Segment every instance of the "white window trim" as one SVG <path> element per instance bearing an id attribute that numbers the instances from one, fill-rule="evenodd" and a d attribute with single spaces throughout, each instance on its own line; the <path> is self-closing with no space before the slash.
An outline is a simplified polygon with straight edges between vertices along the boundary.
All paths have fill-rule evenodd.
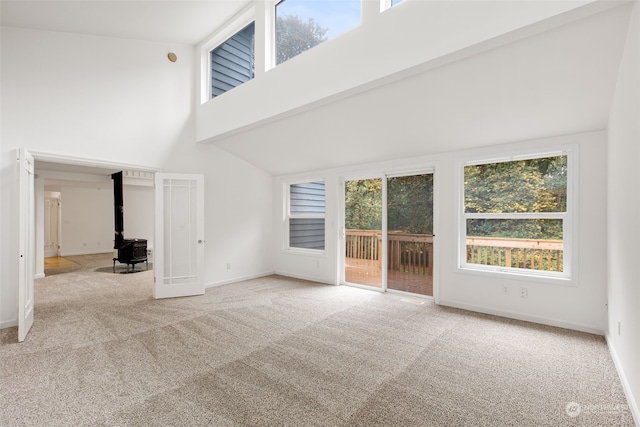
<path id="1" fill-rule="evenodd" d="M 457 261 L 455 269 L 457 273 L 474 274 L 504 278 L 510 277 L 528 281 L 544 282 L 549 284 L 575 286 L 578 282 L 577 274 L 578 242 L 577 212 L 578 200 L 578 161 L 579 151 L 577 143 L 558 147 L 552 150 L 533 150 L 521 151 L 501 156 L 489 156 L 469 158 L 458 161 L 456 177 L 458 225 Z M 559 156 L 566 155 L 568 172 L 567 177 L 567 212 L 535 213 L 522 213 L 486 214 L 464 213 L 464 167 L 467 166 Z M 480 265 L 466 262 L 466 220 L 473 218 L 520 219 L 557 218 L 563 220 L 563 272 L 550 272 L 515 268 Z"/>
<path id="2" fill-rule="evenodd" d="M 283 252 L 290 253 L 302 254 L 325 257 L 327 249 L 327 238 L 326 215 L 326 178 L 322 177 L 317 178 L 301 179 L 300 180 L 288 181 L 283 183 L 284 187 L 283 224 L 284 233 L 283 246 Z M 318 182 L 321 181 L 325 183 L 325 214 L 323 215 L 318 214 L 312 215 L 303 215 L 297 214 L 291 215 L 290 210 L 290 189 L 292 185 L 305 183 Z M 325 219 L 325 234 L 324 238 L 325 244 L 325 249 L 311 249 L 292 247 L 289 245 L 290 239 L 290 219 Z"/>

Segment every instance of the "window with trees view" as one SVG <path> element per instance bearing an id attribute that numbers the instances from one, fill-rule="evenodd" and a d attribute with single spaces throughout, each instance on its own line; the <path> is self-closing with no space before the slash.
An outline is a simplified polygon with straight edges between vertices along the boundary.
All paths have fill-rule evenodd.
<path id="1" fill-rule="evenodd" d="M 339 34 L 360 24 L 360 0 L 283 0 L 276 5 L 276 22 L 275 26 L 276 40 L 276 64 L 279 64 Z"/>
<path id="2" fill-rule="evenodd" d="M 250 80 L 254 77 L 254 62 L 255 25 L 253 22 L 247 26 L 214 49 L 210 52 L 211 70 L 211 99 Z"/>
<path id="3" fill-rule="evenodd" d="M 287 212 L 288 230 L 289 237 L 288 242 L 289 248 L 302 249 L 325 250 L 325 185 L 324 181 L 314 181 L 291 184 L 288 187 L 288 208 Z"/>
<path id="4" fill-rule="evenodd" d="M 542 157 L 478 164 L 464 165 L 464 207 L 462 227 L 465 231 L 461 262 L 462 266 L 494 271 L 513 271 L 568 278 L 570 270 L 569 262 L 570 212 L 569 196 L 570 166 L 569 153 Z"/>

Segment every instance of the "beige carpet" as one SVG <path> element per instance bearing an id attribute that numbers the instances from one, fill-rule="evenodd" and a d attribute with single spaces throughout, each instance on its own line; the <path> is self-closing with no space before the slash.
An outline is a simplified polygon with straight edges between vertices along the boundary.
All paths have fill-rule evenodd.
<path id="1" fill-rule="evenodd" d="M 0 426 L 377 426 L 633 426 L 633 421 L 603 337 L 439 307 L 425 300 L 344 287 L 329 286 L 275 276 L 209 289 L 204 296 L 154 301 L 151 296 L 152 270 L 131 274 L 109 274 L 110 259 L 73 259 L 85 267 L 75 272 L 47 277 L 36 282 L 36 321 L 25 343 L 16 344 L 16 329 L 0 330 Z"/>

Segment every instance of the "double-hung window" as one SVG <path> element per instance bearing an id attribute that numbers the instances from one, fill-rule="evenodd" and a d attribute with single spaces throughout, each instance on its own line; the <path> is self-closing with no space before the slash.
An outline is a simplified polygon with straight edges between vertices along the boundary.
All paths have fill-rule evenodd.
<path id="1" fill-rule="evenodd" d="M 255 23 L 253 22 L 228 39 L 210 52 L 211 78 L 211 89 L 210 93 L 211 99 L 250 80 L 254 77 L 254 70 L 255 62 L 254 58 L 255 46 Z"/>
<path id="2" fill-rule="evenodd" d="M 571 267 L 572 182 L 573 166 L 571 150 L 562 152 L 483 162 L 468 162 L 463 165 L 463 211 L 461 216 L 460 267 L 467 269 L 570 279 Z"/>
<path id="3" fill-rule="evenodd" d="M 288 249 L 314 250 L 323 251 L 325 248 L 325 181 L 313 181 L 296 183 L 287 185 L 288 202 L 287 215 L 287 227 Z"/>

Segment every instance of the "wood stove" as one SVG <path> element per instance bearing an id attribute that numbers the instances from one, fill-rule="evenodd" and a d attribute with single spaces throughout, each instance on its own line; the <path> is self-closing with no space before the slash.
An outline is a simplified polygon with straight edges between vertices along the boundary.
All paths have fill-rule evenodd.
<path id="1" fill-rule="evenodd" d="M 127 264 L 127 272 L 129 272 L 129 265 L 131 265 L 131 272 L 133 272 L 137 263 L 145 262 L 148 270 L 147 245 L 147 240 L 138 238 L 128 239 L 124 239 L 123 200 L 123 187 L 122 172 L 112 174 L 114 193 L 114 208 L 115 230 L 113 266 L 114 273 L 116 261 L 120 263 Z"/>

